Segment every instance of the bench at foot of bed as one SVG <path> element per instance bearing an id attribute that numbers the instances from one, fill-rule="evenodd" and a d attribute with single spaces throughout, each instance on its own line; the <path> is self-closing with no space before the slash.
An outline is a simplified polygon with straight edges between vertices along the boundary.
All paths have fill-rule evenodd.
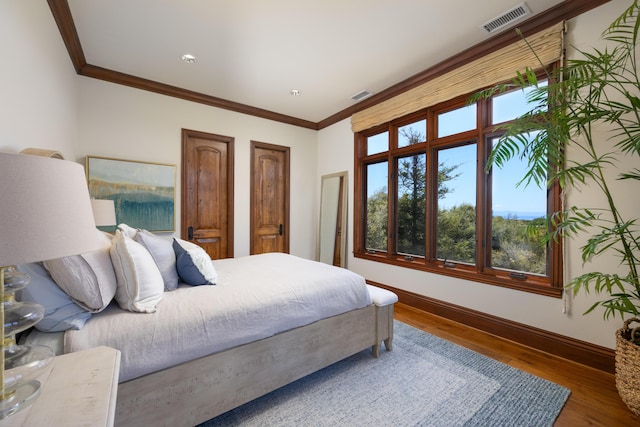
<path id="1" fill-rule="evenodd" d="M 394 305 L 398 300 L 397 295 L 391 291 L 370 285 L 367 285 L 373 303 L 376 307 L 377 314 L 376 317 L 377 321 L 376 328 L 377 345 L 372 346 L 372 352 L 374 357 L 379 357 L 380 352 L 381 342 L 383 342 L 387 351 L 392 351 L 393 331 Z"/>

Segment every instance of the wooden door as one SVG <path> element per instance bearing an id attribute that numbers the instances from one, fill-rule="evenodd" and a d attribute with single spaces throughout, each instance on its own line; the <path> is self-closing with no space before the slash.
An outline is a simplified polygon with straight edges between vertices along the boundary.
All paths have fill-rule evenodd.
<path id="1" fill-rule="evenodd" d="M 250 249 L 250 254 L 257 254 L 269 252 L 289 252 L 289 164 L 290 148 L 252 141 L 251 146 L 251 197 L 250 208 L 251 212 L 250 231 L 251 236 Z"/>
<path id="2" fill-rule="evenodd" d="M 183 129 L 182 134 L 182 193 L 181 216 L 181 237 L 204 248 L 212 259 L 233 257 L 233 164 L 234 138 Z"/>

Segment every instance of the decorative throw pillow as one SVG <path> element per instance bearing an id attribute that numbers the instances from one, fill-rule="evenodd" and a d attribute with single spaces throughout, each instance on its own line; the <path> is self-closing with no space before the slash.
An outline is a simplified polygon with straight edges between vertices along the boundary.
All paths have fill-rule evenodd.
<path id="1" fill-rule="evenodd" d="M 39 263 L 30 263 L 16 266 L 18 270 L 29 275 L 31 278 L 29 285 L 21 290 L 21 300 L 38 303 L 44 307 L 45 314 L 42 320 L 35 325 L 35 328 L 44 332 L 55 332 L 64 331 L 70 329 L 79 329 L 83 327 L 87 320 L 91 317 L 91 313 L 79 306 L 63 291 L 59 288 L 49 275 L 44 267 Z"/>
<path id="2" fill-rule="evenodd" d="M 217 273 L 209 256 L 201 247 L 190 242 L 174 238 L 173 242 L 173 246 L 176 256 L 176 263 L 178 275 L 184 282 L 190 285 L 214 285 L 217 279 Z"/>
<path id="3" fill-rule="evenodd" d="M 162 276 L 165 291 L 174 291 L 178 286 L 179 277 L 176 268 L 176 256 L 172 246 L 171 240 L 160 237 L 146 230 L 138 230 L 135 236 L 134 240 L 146 248 L 151 255 L 159 270 Z"/>
<path id="4" fill-rule="evenodd" d="M 117 283 L 109 252 L 111 245 L 111 235 L 97 230 L 100 246 L 98 250 L 92 252 L 50 260 L 42 262 L 44 266 L 59 287 L 80 306 L 92 312 L 98 312 L 106 308 L 115 296 Z"/>
<path id="5" fill-rule="evenodd" d="M 110 252 L 118 284 L 115 298 L 121 308 L 134 312 L 151 313 L 155 311 L 164 294 L 164 284 L 160 273 L 150 253 L 141 245 L 117 229 Z"/>

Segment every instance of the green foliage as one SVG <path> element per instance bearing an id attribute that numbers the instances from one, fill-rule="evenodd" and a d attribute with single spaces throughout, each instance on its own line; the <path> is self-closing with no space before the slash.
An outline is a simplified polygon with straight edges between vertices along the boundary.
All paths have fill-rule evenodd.
<path id="1" fill-rule="evenodd" d="M 510 159 L 516 156 L 527 160 L 527 169 L 521 182 L 527 185 L 533 183 L 548 185 L 556 181 L 562 186 L 588 187 L 597 189 L 606 201 L 606 205 L 597 207 L 571 206 L 550 216 L 546 236 L 547 241 L 586 234 L 588 242 L 581 247 L 582 259 L 586 266 L 594 257 L 611 253 L 619 258 L 621 265 L 612 265 L 612 270 L 621 268 L 627 272 L 622 275 L 610 272 L 588 272 L 572 279 L 566 286 L 576 293 L 593 291 L 606 297 L 594 304 L 587 313 L 599 307 L 604 308 L 603 318 L 640 314 L 640 283 L 638 279 L 638 257 L 640 253 L 640 234 L 636 218 L 624 218 L 619 209 L 620 204 L 610 187 L 611 171 L 617 171 L 619 180 L 640 180 L 640 170 L 620 171 L 620 160 L 623 156 L 640 157 L 640 83 L 636 53 L 640 23 L 640 5 L 634 0 L 630 7 L 604 31 L 603 37 L 609 44 L 604 50 L 578 51 L 580 59 L 571 60 L 557 70 L 547 71 L 548 87 L 539 86 L 536 74 L 531 70 L 518 74 L 512 82 L 495 87 L 474 95 L 473 101 L 516 88 L 535 87 L 529 98 L 533 106 L 530 112 L 503 127 L 505 132 L 491 153 L 487 167 L 500 167 Z M 569 148 L 586 161 L 565 161 L 564 152 Z M 610 130 L 606 140 L 601 139 L 602 129 Z M 541 104 L 548 97 L 548 109 Z"/>
<path id="2" fill-rule="evenodd" d="M 407 194 L 405 194 L 398 199 L 398 251 L 402 253 L 424 256 L 425 252 L 425 225 L 426 217 L 425 206 L 426 208 L 424 193 L 421 197 L 417 197 Z"/>
<path id="3" fill-rule="evenodd" d="M 544 223 L 544 219 L 536 219 L 529 221 L 519 219 L 515 217 L 508 217 L 494 216 L 492 220 L 492 260 L 491 264 L 493 267 L 544 275 L 546 271 L 546 245 L 542 235 L 546 229 L 539 226 Z"/>
<path id="4" fill-rule="evenodd" d="M 387 217 L 388 213 L 387 190 L 385 188 L 371 195 L 367 201 L 367 224 L 366 245 L 367 249 L 385 251 L 387 250 Z"/>
<path id="5" fill-rule="evenodd" d="M 469 204 L 462 204 L 447 210 L 439 210 L 438 217 L 437 258 L 466 263 L 475 264 L 476 248 L 476 211 L 475 207 Z"/>

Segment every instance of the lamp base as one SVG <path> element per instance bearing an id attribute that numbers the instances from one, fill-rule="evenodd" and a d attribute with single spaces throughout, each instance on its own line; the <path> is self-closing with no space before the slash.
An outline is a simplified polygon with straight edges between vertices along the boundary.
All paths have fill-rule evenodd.
<path id="1" fill-rule="evenodd" d="M 4 377 L 5 385 L 5 389 L 9 390 L 21 383 L 36 379 L 45 372 L 45 370 L 53 366 L 55 359 L 55 354 L 49 347 L 41 345 L 32 345 L 26 346 L 13 344 L 4 348 L 5 366 Z"/>
<path id="2" fill-rule="evenodd" d="M 16 345 L 15 334 L 23 331 L 36 324 L 44 316 L 44 308 L 40 305 L 32 303 L 22 303 L 15 300 L 15 292 L 25 287 L 29 282 L 29 276 L 17 270 L 14 266 L 4 267 L 0 266 L 0 337 L 1 341 L 0 356 L 0 420 L 8 417 L 33 403 L 40 393 L 40 382 L 34 379 L 47 367 L 51 366 L 54 359 L 54 352 L 46 346 L 22 346 Z"/>
<path id="3" fill-rule="evenodd" d="M 40 381 L 30 381 L 19 386 L 6 393 L 4 398 L 0 398 L 0 420 L 4 419 L 29 406 L 38 396 L 40 392 Z"/>

